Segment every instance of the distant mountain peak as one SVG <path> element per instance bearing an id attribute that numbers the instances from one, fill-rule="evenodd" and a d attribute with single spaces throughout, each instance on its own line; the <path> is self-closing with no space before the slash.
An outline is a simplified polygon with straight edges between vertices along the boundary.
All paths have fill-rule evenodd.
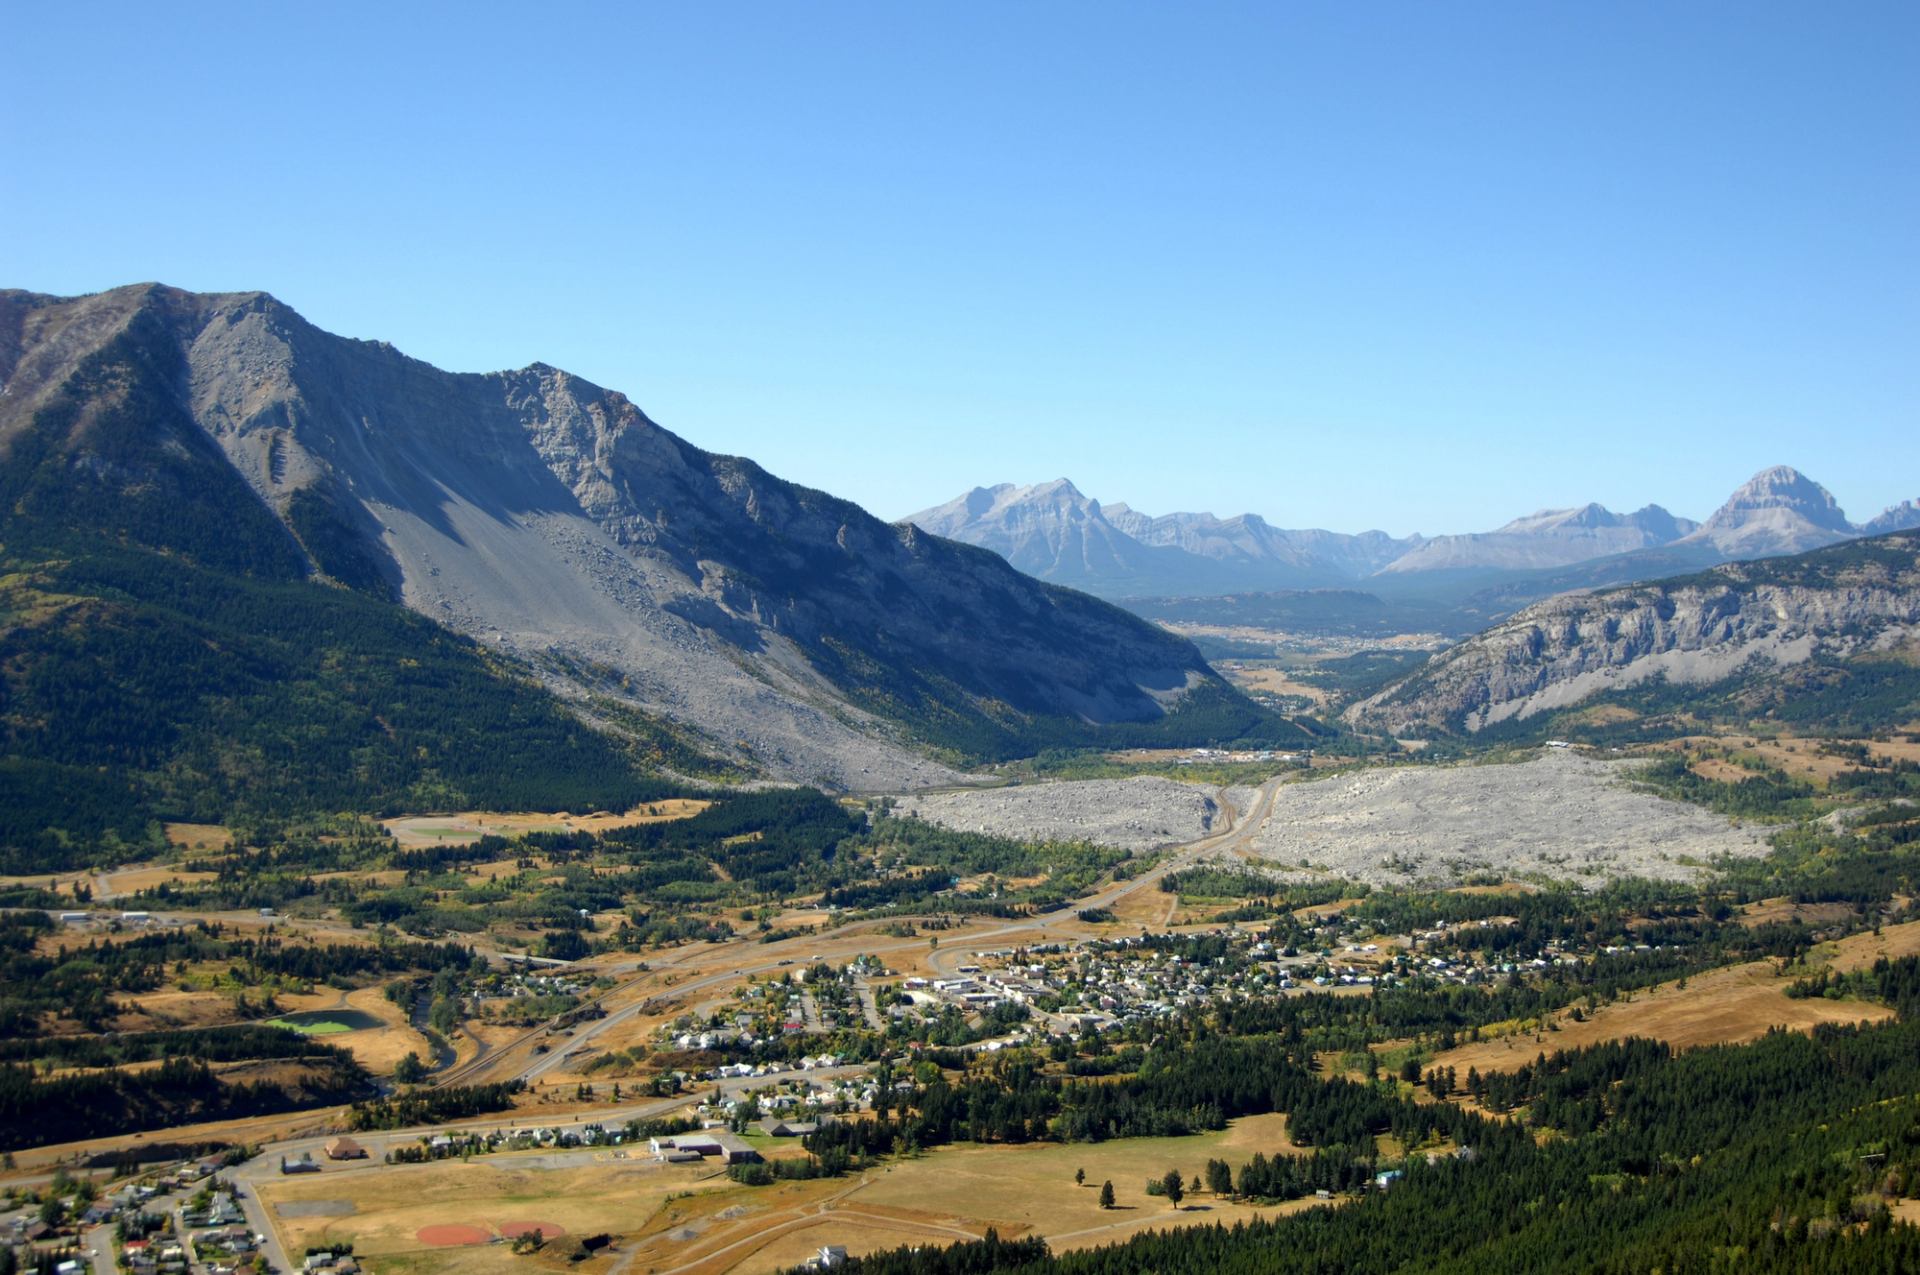
<path id="1" fill-rule="evenodd" d="M 1111 597 L 1218 591 L 1234 588 L 1329 587 L 1365 578 L 1419 541 L 1397 541 L 1375 532 L 1351 537 L 1332 532 L 1279 530 L 1254 513 L 1221 518 L 1209 513 L 1143 514 L 1124 502 L 1102 505 L 1064 478 L 1025 486 L 1006 484 L 973 492 L 905 519 L 929 532 L 993 550 L 1029 574 Z"/>
<path id="2" fill-rule="evenodd" d="M 1687 540 L 1708 542 L 1732 558 L 1800 553 L 1845 539 L 1858 534 L 1829 491 L 1791 466 L 1780 465 L 1764 469 L 1747 481 Z"/>
<path id="3" fill-rule="evenodd" d="M 1662 547 L 1693 531 L 1697 525 L 1652 504 L 1628 516 L 1615 513 L 1596 501 L 1577 507 L 1541 510 L 1515 519 L 1492 532 L 1434 537 L 1384 568 L 1395 575 L 1431 571 L 1528 571 L 1564 567 L 1588 560 Z"/>
<path id="4" fill-rule="evenodd" d="M 1715 517 L 1744 509 L 1780 507 L 1792 508 L 1836 529 L 1851 529 L 1832 494 L 1822 486 L 1791 466 L 1779 465 L 1762 470 L 1737 489 Z"/>
<path id="5" fill-rule="evenodd" d="M 1892 505 L 1861 526 L 1860 530 L 1866 535 L 1877 535 L 1920 528 L 1920 503 L 1911 498 Z"/>

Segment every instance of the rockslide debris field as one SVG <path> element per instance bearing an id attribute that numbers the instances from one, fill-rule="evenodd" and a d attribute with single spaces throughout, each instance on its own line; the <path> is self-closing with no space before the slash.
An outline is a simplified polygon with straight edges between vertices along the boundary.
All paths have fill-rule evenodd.
<path id="1" fill-rule="evenodd" d="M 1766 853 L 1763 833 L 1707 811 L 1633 788 L 1634 761 L 1601 761 L 1554 750 L 1524 763 L 1373 768 L 1282 784 L 1249 845 L 1267 871 L 1287 877 L 1332 875 L 1379 885 L 1452 886 L 1484 874 L 1594 885 L 1624 876 L 1676 880 L 1698 877 L 1721 856 L 1750 857 Z M 1256 804 L 1253 789 L 1212 789 L 1160 777 L 1120 780 L 1066 781 L 902 798 L 898 809 L 951 828 L 1029 839 L 1091 840 L 1138 852 L 1194 841 L 1224 829 L 1223 801 L 1244 814 Z"/>

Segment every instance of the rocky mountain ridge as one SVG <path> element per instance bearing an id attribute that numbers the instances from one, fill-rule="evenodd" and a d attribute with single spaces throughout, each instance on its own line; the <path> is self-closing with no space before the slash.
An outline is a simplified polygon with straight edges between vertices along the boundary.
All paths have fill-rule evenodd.
<path id="1" fill-rule="evenodd" d="M 1471 732 L 1585 703 L 1600 695 L 1653 684 L 1698 685 L 1823 660 L 1878 656 L 1906 660 L 1920 640 L 1920 535 L 1897 533 L 1840 544 L 1792 557 L 1727 564 L 1669 581 L 1557 596 L 1532 606 L 1436 657 L 1415 675 L 1347 709 L 1349 723 L 1398 736 Z"/>
<path id="2" fill-rule="evenodd" d="M 1319 530 L 1279 530 L 1252 513 L 1224 520 L 1210 514 L 1178 513 L 1152 517 L 1119 502 L 1108 506 L 1083 494 L 1066 478 L 1044 483 L 976 488 L 944 504 L 899 521 L 947 538 L 991 549 L 1025 572 L 1106 597 L 1135 597 L 1159 594 L 1222 592 L 1253 588 L 1313 588 L 1339 585 L 1372 573 L 1420 541 L 1395 539 L 1378 530 L 1352 535 Z"/>
<path id="3" fill-rule="evenodd" d="M 1492 532 L 1438 536 L 1394 559 L 1380 570 L 1400 574 L 1432 571 L 1502 569 L 1525 570 L 1572 565 L 1579 562 L 1671 544 L 1695 530 L 1699 524 L 1673 515 L 1656 504 L 1630 514 L 1617 514 L 1594 502 L 1572 510 L 1544 510 L 1516 519 Z"/>
<path id="4" fill-rule="evenodd" d="M 1435 594 L 1464 597 L 1486 589 L 1518 598 L 1515 605 L 1562 590 L 1658 576 L 1732 560 L 1797 553 L 1855 537 L 1920 525 L 1920 507 L 1905 501 L 1859 527 L 1849 522 L 1829 492 L 1791 467 L 1779 466 L 1758 473 L 1702 524 L 1654 505 L 1622 515 L 1597 504 L 1525 514 L 1490 532 L 1424 537 L 1277 528 L 1256 513 L 1221 519 L 1209 513 L 1145 514 L 1124 503 L 1104 503 L 1081 494 L 1067 478 L 1044 484 L 982 488 L 903 520 L 946 537 L 992 549 L 1028 573 L 1114 598 L 1364 587 L 1392 595 Z"/>
<path id="5" fill-rule="evenodd" d="M 991 553 L 876 520 L 851 503 L 779 480 L 748 460 L 703 452 L 656 425 L 625 397 L 544 364 L 486 375 L 443 372 L 380 343 L 333 337 L 264 293 L 201 295 L 146 284 L 77 299 L 0 292 L 0 445 L 66 515 L 70 524 L 140 517 L 128 535 L 212 560 L 231 550 L 296 558 L 346 586 L 392 600 L 526 662 L 562 694 L 605 696 L 678 722 L 717 751 L 772 776 L 862 790 L 907 788 L 955 778 L 924 746 L 965 757 L 1098 737 L 1107 729 L 1231 734 L 1263 719 L 1214 675 L 1191 645 L 1098 600 L 1031 580 Z M 182 541 L 184 516 L 244 532 Z M 271 519 L 264 522 L 227 492 L 236 474 Z M 113 416 L 116 387 L 136 386 L 143 410 Z"/>

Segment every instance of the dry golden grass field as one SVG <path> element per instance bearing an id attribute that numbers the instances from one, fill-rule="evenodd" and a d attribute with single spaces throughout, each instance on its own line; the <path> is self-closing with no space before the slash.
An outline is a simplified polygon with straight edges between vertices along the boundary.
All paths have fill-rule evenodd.
<path id="1" fill-rule="evenodd" d="M 1240 661 L 1224 661 L 1214 666 L 1226 679 L 1244 691 L 1305 698 L 1317 706 L 1324 706 L 1331 697 L 1324 687 L 1296 680 L 1289 670 L 1274 665 L 1245 663 Z"/>
<path id="2" fill-rule="evenodd" d="M 636 1231 L 658 1212 L 669 1195 L 713 1185 L 711 1168 L 655 1164 L 642 1146 L 631 1159 L 610 1150 L 559 1155 L 520 1153 L 410 1165 L 328 1166 L 321 1174 L 270 1180 L 260 1190 L 290 1251 L 325 1241 L 352 1240 L 359 1255 L 376 1258 L 411 1251 L 457 1256 L 462 1250 L 438 1249 L 418 1238 L 418 1231 L 433 1225 L 464 1224 L 491 1230 L 516 1221 L 543 1222 L 575 1236 Z M 480 1250 L 504 1266 L 512 1260 L 503 1247 Z"/>
<path id="3" fill-rule="evenodd" d="M 436 845 L 468 845 L 489 834 L 511 837 L 537 831 L 597 832 L 648 823 L 673 821 L 688 818 L 707 808 L 712 802 L 694 799 L 671 799 L 636 808 L 623 814 L 600 812 L 589 814 L 469 811 L 442 815 L 412 816 L 386 820 L 383 824 L 403 848 L 417 848 Z"/>
<path id="4" fill-rule="evenodd" d="M 432 1048 L 422 1034 L 410 1026 L 406 1010 L 387 999 L 382 988 L 375 986 L 344 993 L 326 987 L 305 995 L 282 994 L 276 999 L 285 1014 L 337 1009 L 356 1010 L 380 1021 L 380 1026 L 318 1036 L 323 1043 L 348 1049 L 363 1066 L 376 1075 L 387 1075 L 408 1051 L 416 1054 L 424 1061 L 432 1058 Z"/>
<path id="5" fill-rule="evenodd" d="M 1826 740 L 1815 737 L 1782 736 L 1768 739 L 1734 733 L 1730 735 L 1696 735 L 1664 742 L 1655 747 L 1664 750 L 1722 749 L 1749 756 L 1792 776 L 1824 786 L 1838 773 L 1860 769 L 1852 760 L 1823 751 Z M 1920 761 L 1920 744 L 1902 737 L 1881 741 L 1863 741 L 1869 753 L 1880 761 Z M 1739 782 L 1755 773 L 1723 758 L 1703 758 L 1691 767 L 1704 778 L 1727 782 Z"/>
<path id="6" fill-rule="evenodd" d="M 494 1233 L 511 1222 L 544 1221 L 577 1236 L 606 1232 L 617 1236 L 618 1255 L 602 1265 L 630 1272 L 771 1272 L 797 1264 L 830 1243 L 861 1253 L 908 1244 L 940 1244 L 977 1236 L 991 1226 L 1004 1235 L 1045 1234 L 1057 1251 L 1111 1242 L 1145 1229 L 1208 1224 L 1313 1206 L 1313 1200 L 1267 1209 L 1191 1194 L 1179 1210 L 1144 1191 L 1145 1181 L 1175 1167 L 1191 1178 L 1212 1157 L 1243 1165 L 1254 1153 L 1293 1154 L 1282 1115 L 1244 1119 L 1225 1131 L 1183 1138 L 1133 1139 L 1090 1145 L 944 1148 L 852 1178 L 750 1188 L 737 1186 L 709 1166 L 658 1166 L 639 1148 L 627 1159 L 612 1151 L 509 1155 L 419 1166 L 367 1166 L 263 1183 L 261 1191 L 291 1252 L 322 1241 L 351 1240 L 376 1273 L 498 1270 L 519 1262 L 502 1245 L 438 1248 L 418 1237 L 429 1226 L 459 1224 Z M 1120 1206 L 1110 1211 L 1098 1207 L 1099 1184 L 1113 1181 Z M 1083 1167 L 1087 1185 L 1076 1186 L 1072 1174 Z"/>
<path id="7" fill-rule="evenodd" d="M 1805 1032 L 1822 1023 L 1880 1022 L 1892 1016 L 1892 1009 L 1867 1002 L 1789 998 L 1785 990 L 1799 975 L 1781 975 L 1771 962 L 1759 961 L 1729 967 L 1670 982 L 1602 1007 L 1578 1023 L 1565 1011 L 1553 1016 L 1558 1031 L 1520 1032 L 1464 1045 L 1434 1056 L 1429 1066 L 1454 1067 L 1463 1077 L 1471 1067 L 1483 1072 L 1509 1070 L 1531 1061 L 1541 1052 L 1571 1049 L 1630 1036 L 1663 1040 L 1678 1049 L 1755 1040 L 1773 1026 Z M 1881 935 L 1863 933 L 1816 949 L 1812 962 L 1843 972 L 1867 968 L 1880 956 L 1895 958 L 1920 952 L 1920 921 L 1885 927 Z"/>
<path id="8" fill-rule="evenodd" d="M 216 851 L 225 849 L 232 843 L 233 837 L 232 831 L 223 825 L 176 822 L 165 824 L 163 829 L 167 842 L 182 849 Z"/>
<path id="9" fill-rule="evenodd" d="M 1844 903 L 1795 903 L 1788 895 L 1752 903 L 1743 908 L 1739 919 L 1741 924 L 1750 928 L 1775 923 L 1790 923 L 1796 920 L 1811 927 L 1817 927 L 1841 921 L 1853 913 L 1852 905 Z"/>
<path id="10" fill-rule="evenodd" d="M 1856 934 L 1816 949 L 1817 953 L 1826 955 L 1829 966 L 1840 973 L 1868 969 L 1878 958 L 1885 957 L 1891 960 L 1920 953 L 1920 921 L 1884 926 L 1879 935 L 1870 931 Z"/>

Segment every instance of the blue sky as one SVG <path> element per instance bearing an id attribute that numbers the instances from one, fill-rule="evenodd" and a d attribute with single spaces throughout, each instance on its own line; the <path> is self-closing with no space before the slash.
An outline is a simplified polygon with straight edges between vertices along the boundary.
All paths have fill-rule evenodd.
<path id="1" fill-rule="evenodd" d="M 0 285 L 71 294 L 149 278 L 201 290 L 266 288 L 326 327 L 465 371 L 550 362 L 626 392 L 667 428 L 895 518 L 979 484 L 1070 476 L 1088 493 L 1145 509 L 1255 510 L 1283 525 L 1432 533 L 1482 529 L 1542 505 L 1659 503 L 1700 518 L 1755 469 L 1784 461 L 1826 483 L 1856 519 L 1920 489 L 1920 7 L 1913 4 L 888 4 L 609 6 L 88 4 L 14 5 L 0 102 Z"/>

